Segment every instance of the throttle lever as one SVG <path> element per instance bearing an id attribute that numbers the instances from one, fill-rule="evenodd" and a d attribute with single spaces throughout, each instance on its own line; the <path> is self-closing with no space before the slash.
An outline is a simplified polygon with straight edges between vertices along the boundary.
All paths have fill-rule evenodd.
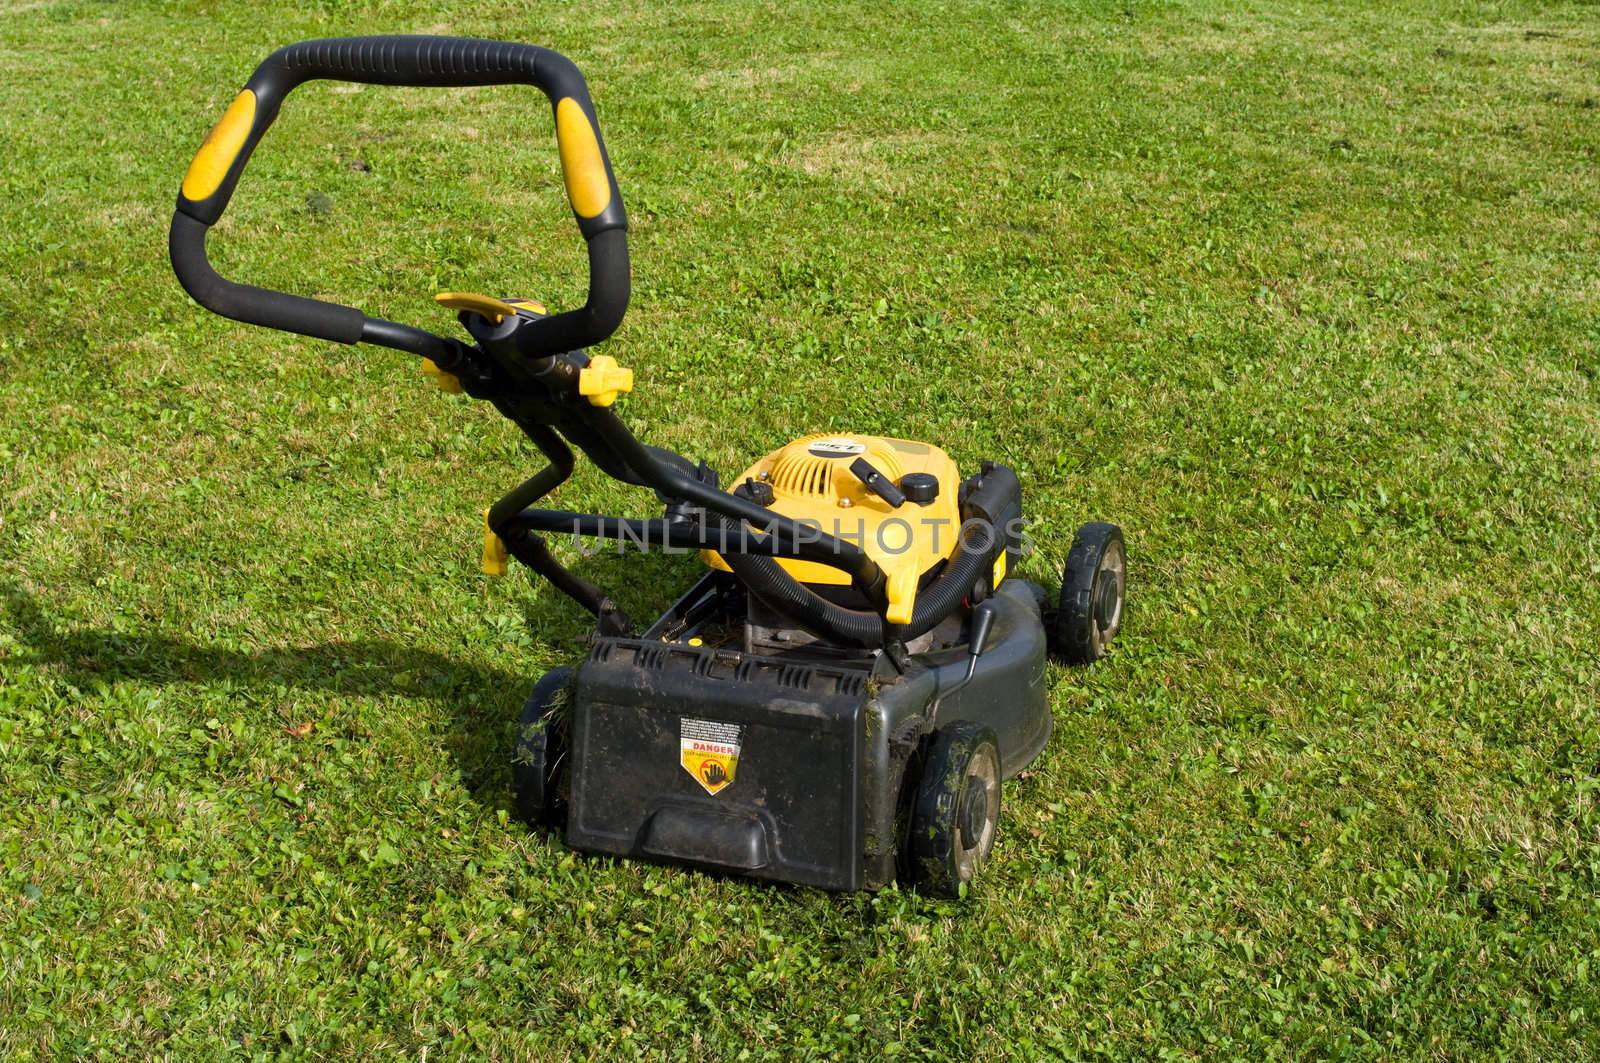
<path id="1" fill-rule="evenodd" d="M 893 508 L 898 509 L 906 503 L 906 497 L 892 481 L 878 470 L 864 457 L 857 457 L 848 468 L 863 485 Z"/>

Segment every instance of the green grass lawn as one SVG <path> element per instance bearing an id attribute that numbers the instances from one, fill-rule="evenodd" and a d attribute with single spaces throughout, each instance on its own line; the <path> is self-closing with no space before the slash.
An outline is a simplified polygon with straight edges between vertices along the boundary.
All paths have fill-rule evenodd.
<path id="1" fill-rule="evenodd" d="M 1106 1055 L 1594 1058 L 1600 1042 L 1600 7 L 1525 3 L 1025 3 L 581 5 L 324 0 L 271 16 L 265 3 L 0 1 L 0 1057 L 978 1058 Z M 426 386 L 412 358 L 232 325 L 188 302 L 166 265 L 166 226 L 188 157 L 262 56 L 294 39 L 365 32 L 448 32 L 533 41 L 568 53 L 587 73 L 634 226 L 635 302 L 609 350 L 639 375 L 622 408 L 644 437 L 731 471 L 797 433 L 843 429 L 933 439 L 966 466 L 994 457 L 1020 472 L 1039 548 L 1023 572 L 1051 582 L 1080 521 L 1117 520 L 1131 544 L 1131 617 L 1115 656 L 1086 673 L 1051 669 L 1056 738 L 1030 772 L 1006 787 L 1001 840 L 978 895 L 959 905 L 897 891 L 839 897 L 573 854 L 510 816 L 508 750 L 516 712 L 537 675 L 581 653 L 587 618 L 546 586 L 478 574 L 482 509 L 538 460 L 493 412 Z M 395 91 L 320 83 L 294 94 L 210 243 L 222 272 L 444 331 L 443 287 L 580 302 L 583 256 L 560 186 L 548 106 L 531 90 Z M 693 557 L 579 561 L 644 616 L 695 574 Z M 650 499 L 583 468 L 555 505 L 653 516 Z"/>

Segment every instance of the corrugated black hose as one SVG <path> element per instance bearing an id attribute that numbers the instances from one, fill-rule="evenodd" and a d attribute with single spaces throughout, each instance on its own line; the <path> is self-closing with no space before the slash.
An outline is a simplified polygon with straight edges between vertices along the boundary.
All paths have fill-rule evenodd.
<path id="1" fill-rule="evenodd" d="M 911 623 L 888 632 L 903 643 L 928 631 L 960 607 L 978 581 L 989 573 L 999 552 L 1008 548 L 1013 531 L 1010 524 L 1021 516 L 1020 485 L 1013 471 L 997 464 L 989 468 L 965 502 L 963 527 L 956 553 L 931 584 L 919 592 Z M 723 558 L 748 590 L 769 607 L 814 634 L 830 640 L 872 648 L 882 647 L 888 626 L 878 613 L 839 606 L 803 586 L 772 557 L 727 553 Z"/>

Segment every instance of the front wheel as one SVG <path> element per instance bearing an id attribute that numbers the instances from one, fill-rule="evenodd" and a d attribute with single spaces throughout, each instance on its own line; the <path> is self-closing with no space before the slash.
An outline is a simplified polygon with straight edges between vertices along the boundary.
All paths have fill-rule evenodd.
<path id="1" fill-rule="evenodd" d="M 911 881 L 920 889 L 934 895 L 956 897 L 972 882 L 994 847 L 1000 809 L 1000 758 L 995 734 L 988 728 L 969 722 L 958 722 L 936 732 L 924 764 L 914 800 L 907 841 L 907 854 Z"/>
<path id="2" fill-rule="evenodd" d="M 1059 606 L 1050 631 L 1051 650 L 1057 658 L 1070 665 L 1088 665 L 1103 657 L 1123 623 L 1127 570 L 1126 551 L 1121 529 L 1113 524 L 1092 521 L 1079 529 L 1064 567 Z"/>

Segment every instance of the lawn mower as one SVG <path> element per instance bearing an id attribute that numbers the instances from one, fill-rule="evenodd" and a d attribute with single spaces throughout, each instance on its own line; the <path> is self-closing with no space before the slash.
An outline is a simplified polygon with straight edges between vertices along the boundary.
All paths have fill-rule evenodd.
<path id="1" fill-rule="evenodd" d="M 1037 757 L 1053 730 L 1045 683 L 1047 653 L 1077 665 L 1102 657 L 1122 623 L 1126 570 L 1123 535 L 1110 523 L 1084 524 L 1068 554 L 1058 598 L 1015 574 L 1025 544 L 1019 479 L 1007 466 L 986 460 L 965 477 L 944 450 L 926 443 L 855 433 L 808 434 L 757 460 L 725 486 L 711 466 L 641 441 L 618 414 L 618 398 L 634 388 L 634 372 L 594 349 L 619 327 L 631 294 L 626 215 L 583 76 L 565 56 L 526 44 L 427 36 L 380 36 L 300 42 L 276 51 L 260 65 L 201 146 L 183 179 L 170 232 L 170 258 L 181 284 L 199 304 L 227 318 L 334 342 L 376 344 L 420 356 L 422 370 L 445 389 L 490 403 L 542 452 L 549 464 L 491 506 L 484 517 L 482 568 L 499 575 L 514 557 L 593 614 L 596 623 L 581 662 L 546 673 L 533 688 L 517 732 L 513 771 L 517 806 L 530 821 L 561 832 L 570 847 L 834 890 L 882 887 L 899 879 L 936 894 L 961 894 L 993 849 L 1003 783 Z M 435 299 L 456 313 L 466 340 L 367 316 L 355 308 L 227 281 L 209 265 L 205 244 L 252 153 L 292 89 L 314 78 L 422 88 L 530 83 L 551 100 L 565 191 L 588 251 L 588 302 L 557 314 L 530 300 L 446 292 Z M 652 623 L 636 625 L 602 588 L 570 570 L 552 553 L 547 536 L 570 534 L 663 550 L 699 551 L 706 572 Z M 661 516 L 639 519 L 539 508 L 535 505 L 572 474 L 575 448 L 613 479 L 653 491 Z"/>

